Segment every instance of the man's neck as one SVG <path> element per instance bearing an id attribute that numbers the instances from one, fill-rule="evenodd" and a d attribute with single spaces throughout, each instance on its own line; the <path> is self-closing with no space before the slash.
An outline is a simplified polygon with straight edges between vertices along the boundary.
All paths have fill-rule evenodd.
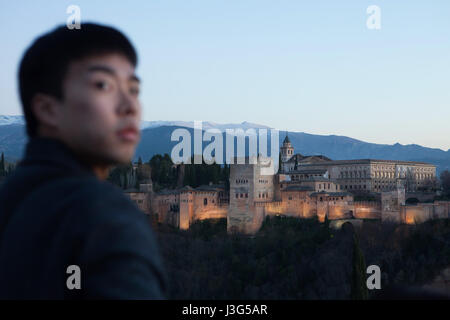
<path id="1" fill-rule="evenodd" d="M 79 161 L 86 167 L 91 169 L 95 176 L 100 180 L 106 180 L 109 174 L 109 171 L 111 167 L 111 165 L 101 164 L 90 164 L 86 159 L 86 157 L 84 157 L 77 152 L 73 150 L 72 150 L 76 156 L 77 156 Z M 39 133 L 39 137 L 46 138 L 50 138 L 58 140 L 64 143 L 60 138 L 56 136 L 52 133 L 48 131 L 44 130 L 46 128 L 40 128 L 42 130 L 38 131 Z M 66 143 L 65 145 L 70 148 Z"/>

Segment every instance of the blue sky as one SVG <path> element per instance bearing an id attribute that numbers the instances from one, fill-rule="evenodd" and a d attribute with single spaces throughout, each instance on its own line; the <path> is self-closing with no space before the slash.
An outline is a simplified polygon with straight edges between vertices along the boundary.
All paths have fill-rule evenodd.
<path id="1" fill-rule="evenodd" d="M 145 120 L 200 120 L 224 123 L 248 121 L 268 125 L 279 129 L 312 133 L 343 135 L 374 143 L 412 143 L 448 150 L 450 146 L 450 2 L 446 0 L 423 1 L 407 0 L 302 1 L 298 0 L 195 0 L 91 1 L 2 1 L 0 5 L 1 67 L 0 80 L 1 114 L 21 114 L 17 91 L 16 75 L 19 59 L 24 50 L 36 36 L 67 21 L 66 8 L 72 4 L 80 6 L 82 21 L 93 21 L 115 26 L 129 36 L 137 48 L 140 60 L 137 73 L 143 80 L 141 96 Z M 381 10 L 381 30 L 369 30 L 366 26 L 368 5 L 378 5 Z"/>

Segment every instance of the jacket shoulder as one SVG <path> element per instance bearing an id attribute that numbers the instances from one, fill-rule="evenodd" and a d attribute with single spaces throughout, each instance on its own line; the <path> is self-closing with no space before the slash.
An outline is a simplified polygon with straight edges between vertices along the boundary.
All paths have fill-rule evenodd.
<path id="1" fill-rule="evenodd" d="M 105 218 L 109 219 L 122 217 L 125 218 L 131 218 L 137 216 L 142 217 L 145 215 L 135 204 L 120 188 L 106 181 L 102 181 L 95 179 L 82 179 L 77 181 L 76 194 L 73 200 L 75 208 L 79 205 L 83 206 L 82 210 L 98 218 Z"/>

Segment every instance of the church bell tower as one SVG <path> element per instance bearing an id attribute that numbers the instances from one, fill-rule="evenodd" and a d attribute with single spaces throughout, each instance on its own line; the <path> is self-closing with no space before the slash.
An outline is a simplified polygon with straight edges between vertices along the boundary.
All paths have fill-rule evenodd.
<path id="1" fill-rule="evenodd" d="M 281 147 L 280 148 L 281 157 L 281 161 L 284 162 L 288 161 L 294 154 L 294 148 L 293 148 L 288 136 L 287 132 L 286 131 L 286 136 Z"/>

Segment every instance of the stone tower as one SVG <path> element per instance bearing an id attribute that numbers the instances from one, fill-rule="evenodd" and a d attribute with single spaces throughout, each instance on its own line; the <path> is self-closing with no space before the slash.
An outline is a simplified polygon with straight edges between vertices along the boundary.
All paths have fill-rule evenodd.
<path id="1" fill-rule="evenodd" d="M 274 175 L 269 175 L 265 174 L 264 168 L 273 165 L 273 160 L 268 157 L 258 156 L 256 162 L 249 161 L 249 157 L 245 159 L 245 164 L 231 164 L 230 169 L 230 204 L 227 219 L 227 226 L 228 232 L 238 232 L 246 234 L 252 234 L 258 231 L 264 219 L 263 211 L 257 209 L 265 203 L 273 201 L 275 193 L 274 186 Z"/>
<path id="2" fill-rule="evenodd" d="M 179 228 L 185 230 L 189 229 L 190 224 L 192 223 L 194 212 L 194 189 L 189 186 L 184 186 L 180 191 L 180 197 L 179 220 Z"/>
<path id="3" fill-rule="evenodd" d="M 284 162 L 288 161 L 294 154 L 294 149 L 292 146 L 287 133 L 286 132 L 286 136 L 283 142 L 283 144 L 280 148 L 281 157 L 281 161 Z"/>

